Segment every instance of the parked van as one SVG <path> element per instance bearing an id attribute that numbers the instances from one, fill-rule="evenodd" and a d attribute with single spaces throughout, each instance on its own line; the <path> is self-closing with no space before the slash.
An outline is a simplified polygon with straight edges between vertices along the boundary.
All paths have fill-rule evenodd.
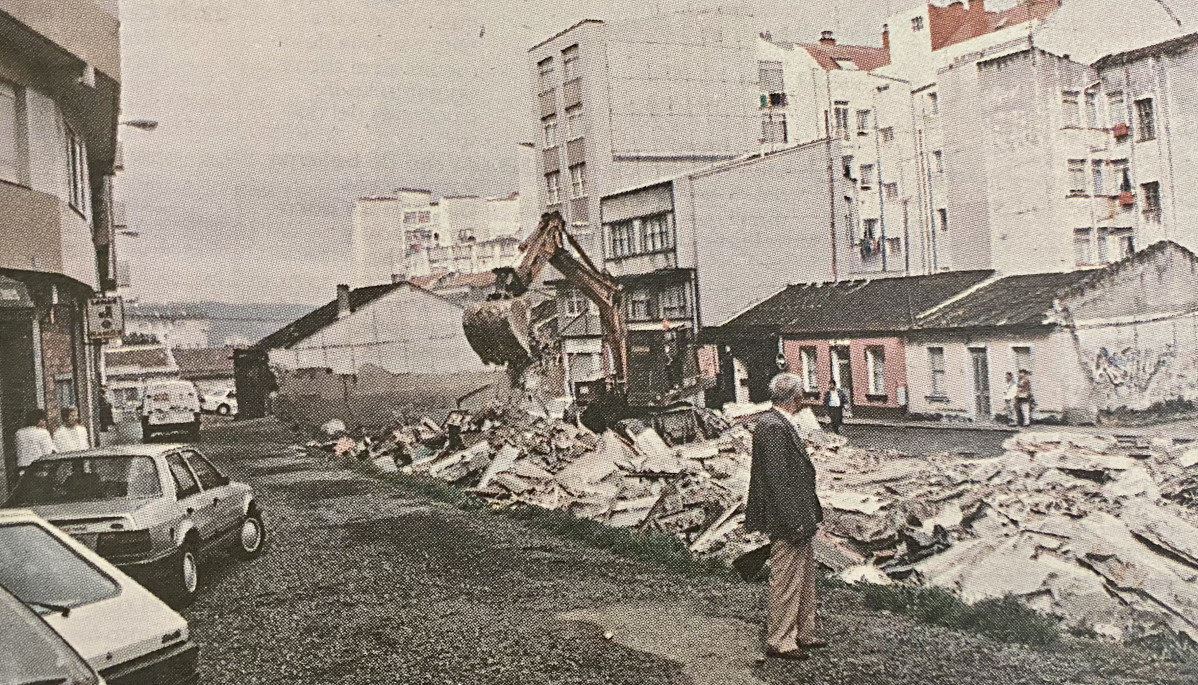
<path id="1" fill-rule="evenodd" d="M 140 411 L 143 436 L 143 441 L 148 441 L 157 435 L 171 433 L 185 433 L 188 440 L 195 441 L 199 440 L 201 408 L 199 392 L 191 382 L 182 380 L 160 380 L 147 383 Z"/>

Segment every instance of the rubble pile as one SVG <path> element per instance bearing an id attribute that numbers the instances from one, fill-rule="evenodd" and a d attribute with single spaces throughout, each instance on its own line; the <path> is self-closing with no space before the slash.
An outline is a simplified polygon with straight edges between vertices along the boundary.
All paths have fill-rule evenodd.
<path id="1" fill-rule="evenodd" d="M 858 448 L 822 431 L 811 412 L 804 412 L 799 422 L 816 469 L 826 520 L 814 542 L 817 559 L 848 582 L 924 584 L 953 590 L 968 603 L 1015 594 L 1042 613 L 1114 640 L 1165 631 L 1198 642 L 1198 448 L 1165 440 L 1135 442 L 1090 435 L 1028 431 L 1010 438 L 997 458 L 945 453 L 924 457 Z M 492 407 L 475 415 L 455 411 L 442 426 L 428 420 L 354 438 L 340 426 L 326 426 L 324 439 L 308 446 L 377 463 L 381 468 L 423 475 L 457 485 L 498 507 L 527 505 L 562 511 L 615 526 L 668 532 L 683 541 L 696 556 L 763 561 L 767 539 L 743 529 L 743 510 L 749 482 L 753 413 L 744 408 L 719 414 L 686 405 L 645 420 L 625 420 L 600 435 L 562 420 L 509 407 Z"/>

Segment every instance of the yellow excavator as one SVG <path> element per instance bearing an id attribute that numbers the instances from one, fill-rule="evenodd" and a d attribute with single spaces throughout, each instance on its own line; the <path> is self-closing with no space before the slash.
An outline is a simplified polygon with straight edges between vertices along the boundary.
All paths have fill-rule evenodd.
<path id="1" fill-rule="evenodd" d="M 534 347 L 530 331 L 531 307 L 526 293 L 547 265 L 551 265 L 597 307 L 603 331 L 606 389 L 624 395 L 628 371 L 627 324 L 621 304 L 622 288 L 615 280 L 597 267 L 578 243 L 566 230 L 564 219 L 558 211 L 543 214 L 535 231 L 521 246 L 524 256 L 517 267 L 501 267 L 494 270 L 497 276 L 495 290 L 486 301 L 470 306 L 464 314 L 463 325 L 467 340 L 483 362 L 504 365 L 517 372 L 524 369 L 533 361 Z"/>

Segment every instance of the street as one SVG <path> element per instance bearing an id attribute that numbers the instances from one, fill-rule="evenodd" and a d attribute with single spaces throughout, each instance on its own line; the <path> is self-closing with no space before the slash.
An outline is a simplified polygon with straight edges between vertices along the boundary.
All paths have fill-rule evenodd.
<path id="1" fill-rule="evenodd" d="M 1137 651 L 1072 640 L 1049 652 L 1009 645 L 865 609 L 857 591 L 839 586 L 821 588 L 823 632 L 833 645 L 805 663 L 758 663 L 762 586 L 723 575 L 686 576 L 564 540 L 486 511 L 467 511 L 431 501 L 394 485 L 291 450 L 294 437 L 273 421 L 207 422 L 202 446 L 232 478 L 248 480 L 258 491 L 272 536 L 266 553 L 254 562 L 205 567 L 200 597 L 184 614 L 201 649 L 202 683 L 701 683 L 939 683 L 1194 682 L 1195 673 Z"/>

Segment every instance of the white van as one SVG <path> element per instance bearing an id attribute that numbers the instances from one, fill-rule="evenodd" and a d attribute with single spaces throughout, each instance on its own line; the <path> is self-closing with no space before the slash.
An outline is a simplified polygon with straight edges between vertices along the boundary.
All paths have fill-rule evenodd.
<path id="1" fill-rule="evenodd" d="M 185 433 L 189 440 L 195 441 L 199 439 L 201 410 L 200 397 L 196 388 L 191 382 L 183 380 L 164 380 L 147 382 L 140 412 L 143 436 L 143 441 L 149 441 L 156 435 L 168 433 Z"/>

